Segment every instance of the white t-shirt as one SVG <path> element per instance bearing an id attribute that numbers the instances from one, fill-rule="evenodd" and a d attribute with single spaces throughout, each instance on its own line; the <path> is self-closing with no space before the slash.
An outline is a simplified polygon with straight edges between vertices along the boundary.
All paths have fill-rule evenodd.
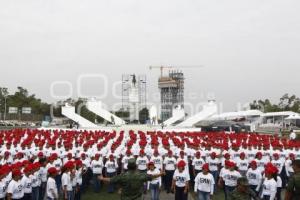
<path id="1" fill-rule="evenodd" d="M 237 164 L 238 170 L 243 171 L 247 171 L 248 169 L 249 161 L 245 159 L 243 160 L 239 158 L 237 160 Z"/>
<path id="2" fill-rule="evenodd" d="M 62 162 L 61 159 L 56 159 L 53 163 L 53 164 L 58 171 L 60 171 L 62 166 Z"/>
<path id="3" fill-rule="evenodd" d="M 176 167 L 176 159 L 173 157 L 165 157 L 163 164 L 165 165 L 165 170 L 172 171 L 174 171 Z"/>
<path id="4" fill-rule="evenodd" d="M 143 170 L 143 171 L 147 169 L 147 165 L 149 161 L 147 157 L 146 156 L 142 157 L 139 156 L 136 161 L 136 163 L 138 170 Z"/>
<path id="5" fill-rule="evenodd" d="M 24 188 L 24 193 L 28 194 L 32 193 L 32 181 L 30 176 L 28 177 L 25 175 L 24 174 L 21 180 L 22 183 Z"/>
<path id="6" fill-rule="evenodd" d="M 91 166 L 93 174 L 102 174 L 102 170 L 104 166 L 103 163 L 103 161 L 99 159 L 97 162 L 97 160 L 93 160 L 91 163 Z"/>
<path id="7" fill-rule="evenodd" d="M 39 171 L 39 177 L 42 182 L 47 182 L 47 171 L 46 167 L 41 167 Z"/>
<path id="8" fill-rule="evenodd" d="M 276 182 L 273 178 L 269 180 L 267 179 L 265 179 L 262 186 L 263 186 L 262 195 L 261 197 L 265 196 L 263 195 L 270 196 L 270 199 L 268 200 L 274 200 L 276 195 L 277 189 L 277 184 Z"/>
<path id="9" fill-rule="evenodd" d="M 47 181 L 46 192 L 47 193 L 47 197 L 51 198 L 52 199 L 57 199 L 58 197 L 58 192 L 55 180 L 51 177 L 49 177 Z M 54 196 L 53 194 L 54 192 Z"/>
<path id="10" fill-rule="evenodd" d="M 249 183 L 249 185 L 255 185 L 259 187 L 261 183 L 262 177 L 261 171 L 258 169 L 253 170 L 252 168 L 249 168 L 246 174 L 247 179 Z"/>
<path id="11" fill-rule="evenodd" d="M 220 160 L 218 158 L 212 159 L 210 158 L 212 157 L 208 157 L 206 162 L 210 165 L 209 166 L 210 171 L 217 171 L 218 169 L 219 163 L 220 165 Z"/>
<path id="12" fill-rule="evenodd" d="M 280 159 L 276 160 L 272 160 L 271 162 L 278 170 L 278 174 L 280 174 L 283 168 L 284 164 L 284 162 Z"/>
<path id="13" fill-rule="evenodd" d="M 23 185 L 21 181 L 22 180 L 17 181 L 13 180 L 12 179 L 8 186 L 7 191 L 7 193 L 12 194 L 12 199 L 20 199 L 24 197 L 24 190 Z"/>
<path id="14" fill-rule="evenodd" d="M 192 162 L 192 164 L 195 170 L 202 170 L 202 167 L 204 163 L 205 165 L 205 161 L 201 158 L 197 158 L 195 157 Z"/>
<path id="15" fill-rule="evenodd" d="M 64 189 L 64 186 L 67 186 L 67 191 L 71 191 L 73 190 L 72 186 L 71 175 L 70 177 L 70 172 L 66 173 L 63 173 L 61 180 L 62 178 L 62 186 Z"/>
<path id="16" fill-rule="evenodd" d="M 115 173 L 118 167 L 118 165 L 116 161 L 112 161 L 108 160 L 105 164 L 106 172 L 109 173 Z"/>
<path id="17" fill-rule="evenodd" d="M 77 170 L 76 170 L 75 174 L 76 180 L 78 185 L 82 185 L 82 168 L 81 168 Z"/>
<path id="18" fill-rule="evenodd" d="M 149 189 L 149 185 L 152 184 L 159 184 L 160 187 L 161 185 L 161 177 L 157 177 L 159 178 L 152 179 L 151 181 L 148 181 L 148 187 Z M 156 175 L 160 174 L 160 170 L 155 168 L 153 171 L 149 170 L 147 172 L 148 175 Z"/>
<path id="19" fill-rule="evenodd" d="M 173 177 L 173 180 L 175 180 L 175 185 L 178 187 L 185 187 L 186 183 L 190 180 L 190 177 L 187 171 L 185 169 L 183 172 L 179 172 L 178 170 L 179 169 L 175 170 Z"/>
<path id="20" fill-rule="evenodd" d="M 292 166 L 292 160 L 288 159 L 289 160 L 286 160 L 285 164 L 285 168 L 287 176 L 289 177 L 290 175 L 290 173 L 294 173 L 294 170 Z"/>
<path id="21" fill-rule="evenodd" d="M 154 162 L 155 168 L 158 169 L 162 169 L 163 160 L 161 156 L 156 156 L 158 157 L 152 156 L 150 160 L 150 161 Z"/>
<path id="22" fill-rule="evenodd" d="M 4 199 L 6 196 L 6 191 L 7 187 L 6 182 L 3 178 L 0 182 L 0 199 Z"/>
<path id="23" fill-rule="evenodd" d="M 255 160 L 257 164 L 257 168 L 262 172 L 263 172 L 265 167 L 264 167 L 267 162 L 266 160 L 262 158 L 261 160 L 255 159 Z"/>
<path id="24" fill-rule="evenodd" d="M 234 187 L 237 186 L 237 182 L 238 178 L 242 177 L 240 173 L 237 171 L 232 171 L 228 170 L 226 174 L 225 172 L 222 177 L 224 181 L 226 186 Z"/>
<path id="25" fill-rule="evenodd" d="M 38 187 L 39 186 L 38 181 L 38 179 L 35 172 L 34 174 L 30 175 L 30 176 L 32 183 L 32 187 Z"/>
<path id="26" fill-rule="evenodd" d="M 210 192 L 211 195 L 213 195 L 214 190 L 214 186 L 215 182 L 213 177 L 212 174 L 209 173 L 205 175 L 203 172 L 199 172 L 195 179 L 194 191 L 197 192 L 198 190 L 204 192 Z"/>
<path id="27" fill-rule="evenodd" d="M 125 170 L 129 169 L 128 168 L 128 160 L 132 159 L 133 157 L 134 156 L 129 156 L 129 158 L 126 154 L 122 159 L 121 163 L 122 163 Z"/>

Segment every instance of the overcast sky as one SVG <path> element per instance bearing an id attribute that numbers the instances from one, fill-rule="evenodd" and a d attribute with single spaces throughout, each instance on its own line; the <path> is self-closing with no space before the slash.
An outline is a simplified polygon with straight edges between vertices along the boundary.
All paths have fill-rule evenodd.
<path id="1" fill-rule="evenodd" d="M 147 74 L 148 82 L 148 91 L 150 95 L 158 92 L 157 85 L 159 70 L 149 70 L 148 65 L 171 65 L 178 66 L 201 65 L 206 67 L 197 69 L 183 69 L 186 77 L 185 92 L 186 102 L 195 103 L 206 101 L 208 95 L 213 94 L 218 102 L 222 102 L 224 111 L 236 110 L 236 103 L 244 103 L 257 99 L 269 98 L 276 101 L 284 93 L 300 95 L 300 1 L 296 0 L 199 0 L 85 0 L 25 0 L 2 0 L 0 4 L 0 86 L 8 87 L 13 92 L 17 86 L 23 86 L 47 102 L 54 102 L 59 99 L 53 97 L 49 89 L 54 81 L 66 81 L 72 84 L 73 91 L 65 84 L 55 85 L 55 95 L 67 95 L 71 92 L 73 97 L 78 97 L 78 79 L 86 74 L 105 75 L 108 79 L 108 96 L 102 100 L 108 104 L 121 101 L 113 97 L 111 88 L 116 81 L 120 81 L 123 73 Z M 81 86 L 82 93 L 93 96 L 102 94 L 103 84 L 96 78 L 84 78 Z M 149 100 L 158 104 L 158 99 L 150 98 Z"/>

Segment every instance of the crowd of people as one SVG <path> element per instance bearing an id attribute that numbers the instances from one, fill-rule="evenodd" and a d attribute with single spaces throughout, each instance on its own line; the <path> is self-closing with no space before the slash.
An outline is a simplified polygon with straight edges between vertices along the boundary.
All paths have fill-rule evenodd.
<path id="1" fill-rule="evenodd" d="M 94 192 L 99 193 L 105 176 L 112 179 L 120 174 L 128 171 L 128 161 L 134 159 L 138 171 L 156 177 L 144 183 L 143 192 L 150 191 L 152 200 L 158 200 L 161 187 L 168 193 L 175 193 L 175 200 L 186 200 L 189 193 L 195 193 L 198 200 L 210 200 L 218 190 L 224 192 L 224 198 L 229 200 L 243 177 L 251 189 L 252 199 L 281 200 L 281 194 L 294 172 L 292 161 L 300 159 L 300 145 L 298 141 L 281 138 L 276 135 L 265 135 L 254 133 L 196 132 L 176 132 L 136 131 L 101 131 L 14 129 L 0 131 L 0 199 L 14 199 L 35 200 L 54 199 L 81 200 L 81 194 L 85 192 L 92 182 Z M 120 189 L 115 181 L 110 181 L 107 190 L 108 194 Z"/>

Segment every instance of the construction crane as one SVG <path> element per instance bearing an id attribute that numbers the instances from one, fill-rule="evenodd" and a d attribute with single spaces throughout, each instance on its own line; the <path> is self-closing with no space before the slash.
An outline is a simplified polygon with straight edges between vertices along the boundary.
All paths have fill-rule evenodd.
<path id="1" fill-rule="evenodd" d="M 163 73 L 164 69 L 176 69 L 191 68 L 202 68 L 205 66 L 149 66 L 149 68 L 150 70 L 155 69 L 160 69 L 161 75 L 161 77 L 163 77 Z"/>

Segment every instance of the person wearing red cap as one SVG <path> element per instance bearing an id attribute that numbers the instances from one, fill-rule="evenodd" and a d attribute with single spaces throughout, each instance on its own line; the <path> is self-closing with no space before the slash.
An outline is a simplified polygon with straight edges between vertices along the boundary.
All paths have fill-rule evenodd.
<path id="1" fill-rule="evenodd" d="M 171 187 L 173 192 L 174 190 L 175 194 L 175 200 L 186 200 L 188 199 L 188 195 L 189 187 L 190 176 L 187 170 L 185 170 L 186 165 L 185 161 L 181 160 L 182 161 L 179 161 L 177 165 L 177 169 L 175 171 L 173 176 L 172 187 Z"/>
<path id="2" fill-rule="evenodd" d="M 293 170 L 292 164 L 295 159 L 295 154 L 291 153 L 290 153 L 286 161 L 285 162 L 285 170 L 287 178 L 288 179 L 294 175 L 294 168 Z"/>
<path id="3" fill-rule="evenodd" d="M 55 200 L 59 198 L 58 194 L 57 183 L 56 185 L 55 177 L 56 177 L 58 172 L 56 168 L 54 167 L 52 167 L 48 169 L 48 173 L 49 177 L 47 181 L 46 192 L 47 200 Z"/>
<path id="4" fill-rule="evenodd" d="M 0 199 L 3 200 L 6 198 L 6 189 L 7 187 L 5 177 L 7 176 L 7 172 L 3 167 L 1 168 L 0 169 Z"/>
<path id="5" fill-rule="evenodd" d="M 39 178 L 39 171 L 40 165 L 37 161 L 37 163 L 33 163 L 32 166 L 32 175 L 31 173 L 30 178 L 32 181 L 32 200 L 38 200 L 39 198 L 39 189 L 41 182 Z"/>
<path id="6" fill-rule="evenodd" d="M 197 195 L 197 200 L 211 200 L 214 193 L 214 184 L 215 186 L 214 177 L 209 172 L 209 165 L 208 163 L 204 163 L 202 167 L 202 171 L 196 175 L 195 180 L 194 191 Z"/>
<path id="7" fill-rule="evenodd" d="M 238 170 L 242 176 L 245 176 L 248 169 L 249 162 L 246 158 L 246 156 L 244 152 L 243 152 L 241 153 L 240 154 L 240 158 L 236 159 L 237 166 Z"/>
<path id="8" fill-rule="evenodd" d="M 32 198 L 32 180 L 30 176 L 32 173 L 32 168 L 30 165 L 26 167 L 23 171 L 24 174 L 21 180 L 22 183 L 24 187 L 24 195 L 23 200 L 31 200 Z"/>
<path id="9" fill-rule="evenodd" d="M 173 157 L 173 152 L 170 150 L 169 149 L 167 157 L 164 158 L 163 165 L 163 171 L 165 172 L 164 187 L 167 193 L 169 193 L 171 192 L 171 188 L 173 176 L 176 168 L 176 160 L 174 156 Z"/>
<path id="10" fill-rule="evenodd" d="M 213 175 L 215 183 L 218 182 L 219 177 L 219 173 L 220 167 L 221 162 L 219 158 L 217 158 L 217 156 L 215 152 L 212 152 L 208 158 L 206 159 L 206 163 L 210 164 L 209 165 L 210 173 Z M 216 183 L 215 185 L 215 192 L 216 190 Z"/>
<path id="11" fill-rule="evenodd" d="M 277 191 L 277 183 L 274 177 L 277 173 L 277 168 L 271 164 L 272 165 L 267 165 L 265 171 L 265 178 L 262 185 L 262 189 L 261 198 L 263 198 L 265 200 L 275 200 L 276 195 Z"/>
<path id="12" fill-rule="evenodd" d="M 229 161 L 228 164 L 229 171 L 228 171 L 221 176 L 221 178 L 224 182 L 225 190 L 225 200 L 227 200 L 230 192 L 231 192 L 236 188 L 237 184 L 237 182 L 238 178 L 242 177 L 240 173 L 236 170 L 236 164 L 233 162 Z"/>
<path id="13" fill-rule="evenodd" d="M 147 168 L 147 165 L 149 161 L 144 152 L 144 150 L 140 150 L 140 153 L 136 160 L 137 169 L 142 172 L 146 172 Z"/>
<path id="14" fill-rule="evenodd" d="M 112 153 L 109 157 L 109 160 L 107 160 L 104 167 L 105 167 L 106 177 L 112 178 L 113 177 L 117 175 L 117 170 L 118 166 L 117 162 L 114 157 Z M 115 185 L 112 183 L 110 183 L 108 187 L 108 193 L 113 193 L 115 189 Z"/>
<path id="15" fill-rule="evenodd" d="M 257 166 L 257 168 L 262 172 L 264 171 L 264 167 L 267 162 L 265 159 L 264 160 L 261 152 L 257 152 L 255 162 L 256 160 Z"/>
<path id="16" fill-rule="evenodd" d="M 122 157 L 121 164 L 122 162 L 122 172 L 126 172 L 128 169 L 128 160 L 134 158 L 132 154 L 130 149 L 127 149 L 126 151 L 126 155 Z"/>
<path id="17" fill-rule="evenodd" d="M 151 194 L 151 200 L 159 200 L 159 192 L 161 185 L 161 177 L 157 177 L 159 178 L 151 179 L 153 180 L 147 182 L 147 189 L 150 190 Z M 148 164 L 149 171 L 148 169 L 147 174 L 151 176 L 158 175 L 162 172 L 161 171 L 155 167 L 155 163 L 152 161 L 151 160 Z"/>
<path id="18" fill-rule="evenodd" d="M 284 164 L 284 161 L 280 159 L 279 155 L 278 153 L 274 153 L 273 156 L 273 158 L 271 162 L 276 168 L 277 166 L 278 172 L 278 174 L 281 174 Z"/>
<path id="19" fill-rule="evenodd" d="M 163 169 L 163 160 L 161 156 L 160 156 L 158 151 L 156 148 L 153 153 L 153 155 L 150 159 L 150 161 L 153 161 L 156 169 L 161 170 Z"/>
<path id="20" fill-rule="evenodd" d="M 41 181 L 41 184 L 39 190 L 39 200 L 43 200 L 45 195 L 46 190 L 47 176 L 47 167 L 46 169 L 47 162 L 46 158 L 43 157 L 39 159 L 40 167 L 39 173 L 39 177 Z"/>
<path id="21" fill-rule="evenodd" d="M 250 167 L 247 172 L 246 175 L 250 188 L 258 195 L 259 190 L 262 182 L 262 176 L 261 171 L 257 168 L 257 164 L 255 160 L 254 160 L 250 162 Z"/>
<path id="22" fill-rule="evenodd" d="M 224 169 L 225 165 L 225 161 L 233 161 L 231 160 L 231 156 L 228 152 L 224 154 L 223 158 L 221 158 L 221 165 Z"/>
<path id="23" fill-rule="evenodd" d="M 101 183 L 98 177 L 101 175 L 103 170 L 104 166 L 102 158 L 100 158 L 100 154 L 95 154 L 95 156 L 91 163 L 91 167 L 93 174 L 94 191 L 95 193 L 99 193 L 100 191 Z"/>
<path id="24" fill-rule="evenodd" d="M 82 176 L 83 172 L 83 168 L 84 168 L 83 164 L 81 160 L 75 160 L 75 172 L 76 186 L 75 195 L 74 199 L 77 200 L 81 200 L 81 197 L 83 189 L 82 185 L 83 181 Z"/>
<path id="25" fill-rule="evenodd" d="M 23 199 L 24 195 L 24 186 L 22 182 L 21 183 L 22 174 L 20 170 L 18 169 L 16 169 L 12 171 L 12 179 L 9 184 L 7 188 L 7 200 Z"/>
<path id="26" fill-rule="evenodd" d="M 200 173 L 202 171 L 202 167 L 205 162 L 201 156 L 200 150 L 199 152 L 198 150 L 195 154 L 194 158 L 193 158 L 192 162 L 193 174 L 195 178 L 199 172 Z"/>
<path id="27" fill-rule="evenodd" d="M 74 165 L 72 161 L 70 161 L 66 163 L 63 168 L 62 181 L 63 195 L 63 199 L 66 200 L 72 200 L 74 197 L 72 182 L 73 178 L 73 173 Z"/>

